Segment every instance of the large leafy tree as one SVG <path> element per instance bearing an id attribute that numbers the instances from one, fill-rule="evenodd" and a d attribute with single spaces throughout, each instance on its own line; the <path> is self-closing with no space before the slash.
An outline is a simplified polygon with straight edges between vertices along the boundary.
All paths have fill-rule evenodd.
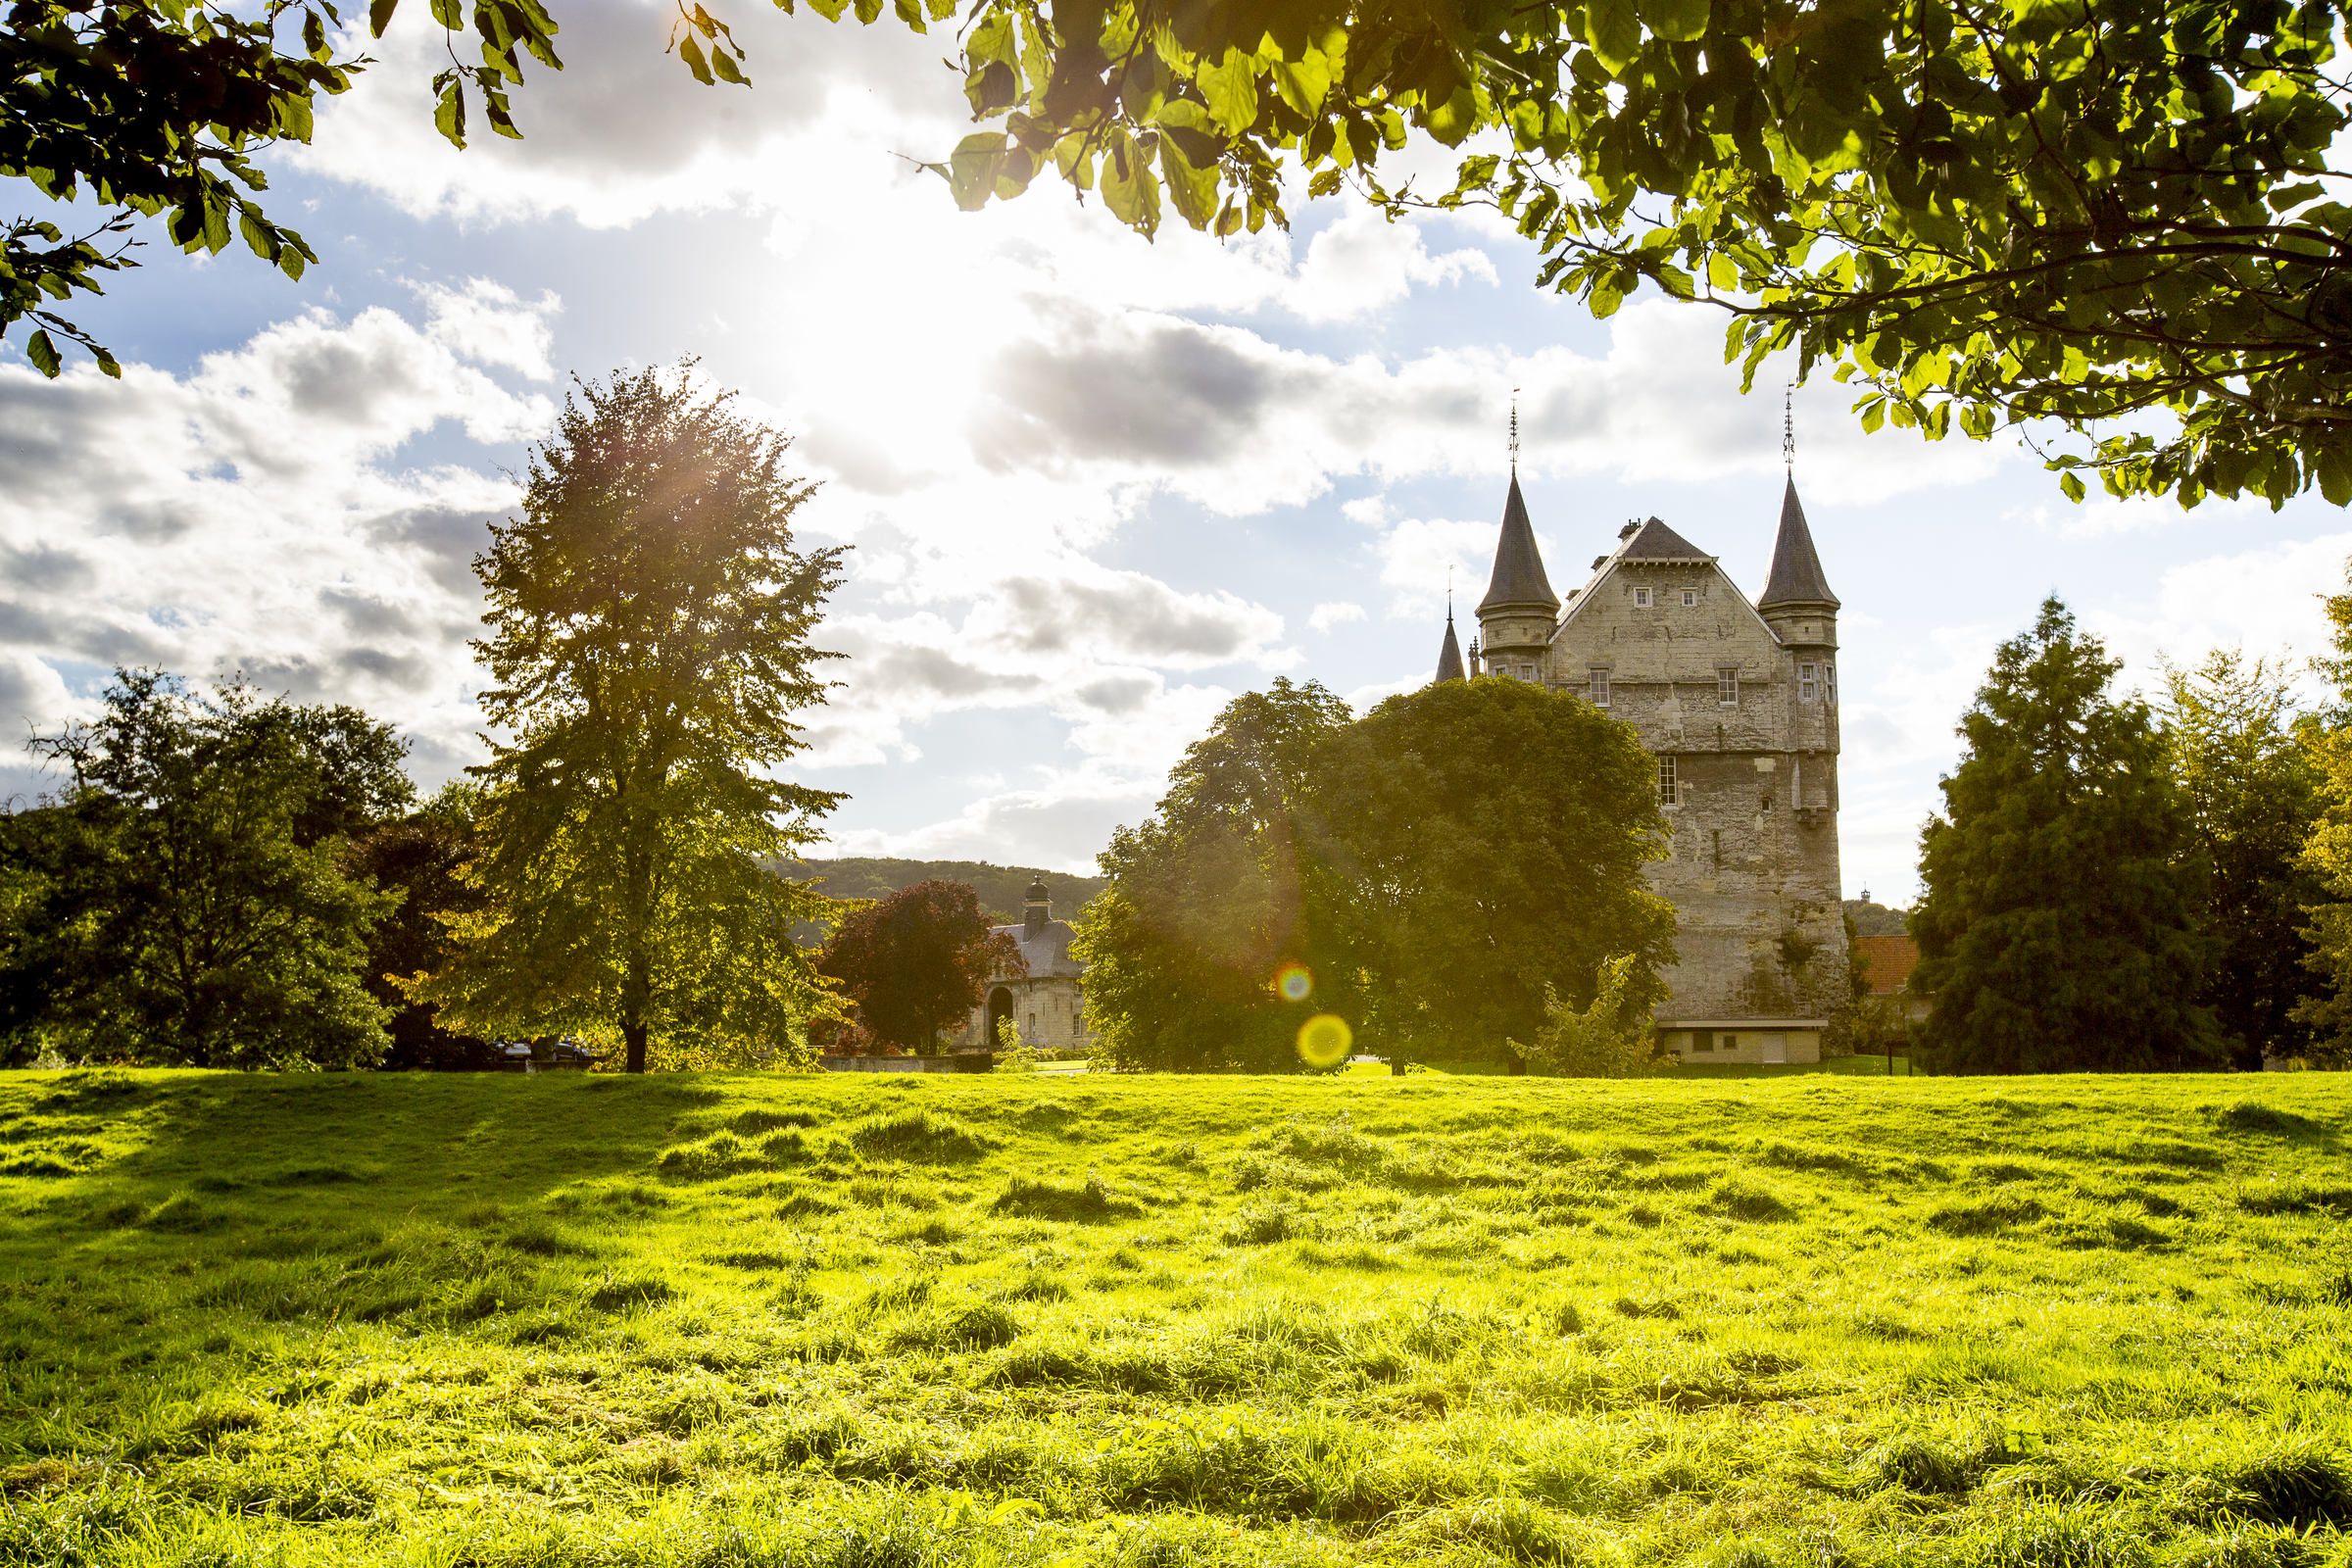
<path id="1" fill-rule="evenodd" d="M 856 1004 L 858 1022 L 881 1044 L 913 1054 L 928 1048 L 940 1030 L 959 1026 L 982 1001 L 991 972 L 1000 965 L 1018 971 L 1024 964 L 1017 945 L 1008 934 L 993 932 L 990 917 L 969 884 L 928 878 L 845 916 L 821 952 L 816 964 Z"/>
<path id="2" fill-rule="evenodd" d="M 492 741 L 466 877 L 485 903 L 453 922 L 460 943 L 446 963 L 409 986 L 415 999 L 438 1004 L 445 1024 L 477 1032 L 617 1034 L 630 1071 L 644 1071 L 654 1034 L 698 1061 L 734 1050 L 760 1060 L 794 1050 L 802 1024 L 838 1006 L 791 933 L 796 920 L 829 918 L 834 903 L 772 868 L 817 837 L 816 819 L 843 797 L 770 776 L 806 744 L 794 715 L 825 696 L 810 631 L 839 573 L 840 548 L 798 550 L 790 521 L 812 488 L 784 467 L 788 438 L 745 419 L 684 373 L 648 370 L 580 386 L 529 466 L 521 516 L 492 525 L 492 547 L 478 560 L 490 635 L 474 645 L 497 683 L 479 699 L 486 716 L 510 738 Z"/>
<path id="3" fill-rule="evenodd" d="M 2321 768 L 2311 747 L 2317 732 L 2296 718 L 2289 666 L 2234 649 L 2217 649 L 2193 668 L 2169 668 L 2163 710 L 2164 735 L 2206 874 L 2201 922 L 2213 949 L 2206 993 L 2236 1068 L 2260 1071 L 2265 1055 L 2297 1056 L 2307 1054 L 2312 1031 L 2293 1016 L 2325 989 L 2309 965 L 2308 906 L 2328 902 L 2322 879 L 2300 857 L 2321 812 Z"/>
<path id="4" fill-rule="evenodd" d="M 1494 204 L 1543 249 L 1540 282 L 1581 297 L 1603 317 L 1643 283 L 1729 314 L 1728 353 L 1753 374 L 1766 352 L 1793 345 L 1804 368 L 1857 383 L 1861 419 L 1985 437 L 2003 425 L 2043 419 L 2092 438 L 2050 455 L 2054 466 L 2093 466 L 2115 493 L 2259 494 L 2275 504 L 2316 483 L 2338 505 L 2352 500 L 2352 223 L 2331 148 L 2345 119 L 2334 44 L 2346 11 L 2338 0 L 1603 0 L 1526 6 L 1492 0 L 1420 8 L 1327 0 L 980 0 L 963 31 L 965 86 L 977 117 L 1003 124 L 968 137 L 939 168 L 966 207 L 1016 194 L 1048 168 L 1148 235 L 1164 212 L 1224 235 L 1283 220 L 1288 169 L 1324 194 L 1350 180 L 1387 208 Z M 1451 191 L 1388 186 L 1379 160 L 1422 139 L 1465 151 Z"/>
<path id="5" fill-rule="evenodd" d="M 1346 1008 L 1349 977 L 1319 930 L 1301 862 L 1303 796 L 1313 749 L 1350 723 L 1348 706 L 1318 683 L 1277 679 L 1270 690 L 1237 697 L 1176 767 L 1154 816 L 1135 827 L 1118 827 L 1099 859 L 1109 885 L 1093 901 L 1072 951 L 1087 964 L 1087 1004 L 1104 1061 L 1126 1069 L 1280 1071 L 1295 1066 L 1297 1031 L 1316 1012 Z M 1286 968 L 1294 974 L 1289 994 L 1281 987 Z"/>
<path id="6" fill-rule="evenodd" d="M 1909 922 L 1923 954 L 1912 984 L 1936 999 L 1921 1035 L 1938 1069 L 1965 1072 L 2138 1071 L 2221 1065 L 2228 1058 L 2211 1009 L 2201 1002 L 2212 955 L 2202 927 L 2201 870 L 2189 803 L 2167 765 L 2166 744 L 2145 703 L 2109 692 L 2120 663 L 2052 597 L 2028 632 L 2000 645 L 1991 670 L 1958 728 L 1966 747 L 1957 768 L 1941 782 L 1946 810 L 1930 818 L 1922 833 L 1923 897 Z"/>
<path id="7" fill-rule="evenodd" d="M 106 693 L 100 718 L 34 741 L 34 750 L 70 767 L 74 782 L 65 803 L 13 817 L 0 850 L 9 886 L 4 1026 L 21 1042 L 37 1034 L 78 1055 L 201 1066 L 367 1065 L 385 1051 L 384 1011 L 361 982 L 370 930 L 399 900 L 344 870 L 342 836 L 407 800 L 398 740 L 355 710 L 266 702 L 235 681 L 201 696 L 158 671 L 125 671 Z"/>
<path id="8" fill-rule="evenodd" d="M 1555 1001 L 1580 1013 L 1591 1008 L 1616 958 L 1614 1022 L 1642 1019 L 1666 991 L 1656 971 L 1673 960 L 1674 909 L 1647 886 L 1642 867 L 1664 853 L 1666 828 L 1657 802 L 1656 765 L 1629 728 L 1578 697 L 1512 680 L 1445 681 L 1391 699 L 1316 753 L 1311 778 L 1321 827 L 1318 876 L 1352 966 L 1362 975 L 1364 1024 L 1385 1049 L 1406 1054 L 1465 1055 L 1539 1039 Z"/>

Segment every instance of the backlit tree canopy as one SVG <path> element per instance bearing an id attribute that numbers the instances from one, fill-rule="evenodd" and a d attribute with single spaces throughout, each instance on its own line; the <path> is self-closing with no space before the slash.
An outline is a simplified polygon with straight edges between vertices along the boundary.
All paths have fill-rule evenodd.
<path id="1" fill-rule="evenodd" d="M 2352 500 L 2352 278 L 2344 267 L 2352 220 L 2328 155 L 2345 117 L 2332 65 L 2340 6 L 2220 0 L 1606 0 L 1523 7 L 1483 0 L 1419 8 L 1332 0 L 1174 4 L 1167 0 L 980 0 L 962 37 L 973 109 L 1004 126 L 968 137 L 944 169 L 964 206 L 1017 193 L 1048 167 L 1148 235 L 1164 211 L 1224 235 L 1283 219 L 1285 163 L 1305 168 L 1313 194 L 1353 181 L 1391 209 L 1494 203 L 1544 251 L 1540 280 L 1608 315 L 1642 282 L 1730 313 L 1729 354 L 1752 374 L 1779 347 L 1860 387 L 1861 419 L 1986 438 L 2004 424 L 2046 418 L 2095 439 L 2052 456 L 2053 466 L 2095 466 L 2115 493 L 2259 494 L 2277 503 L 2316 483 L 2338 505 Z M 1456 189 L 1432 193 L 1385 184 L 1378 160 L 1419 137 L 1465 149 Z M 2160 438 L 2111 423 L 2153 409 L 2179 421 Z"/>
<path id="2" fill-rule="evenodd" d="M 1287 221 L 1288 174 L 1324 195 L 1350 181 L 1390 211 L 1492 202 L 1542 249 L 1540 283 L 1581 297 L 1603 318 L 1643 283 L 1729 313 L 1728 353 L 1750 377 L 1776 348 L 1857 386 L 1861 420 L 1985 438 L 2013 423 L 2075 434 L 2048 456 L 2071 496 L 2088 465 L 2114 493 L 2288 497 L 2316 485 L 2336 504 L 2352 503 L 2352 220 L 2329 150 L 2345 120 L 2334 49 L 2346 0 L 1606 0 L 1526 6 L 1480 0 L 1406 6 L 1363 0 L 972 0 L 956 25 L 966 91 L 981 129 L 935 166 L 967 209 L 1019 193 L 1048 169 L 1148 236 L 1166 212 L 1221 235 Z M 307 134 L 315 94 L 341 91 L 356 65 L 330 49 L 331 7 L 276 3 L 246 21 L 173 0 L 17 0 L 0 37 L 10 74 L 0 120 L 0 174 L 170 219 L 175 241 L 219 251 L 236 226 L 259 253 L 295 271 L 312 253 L 251 205 L 250 146 Z M 504 135 L 523 54 L 554 68 L 556 19 L 532 0 L 430 0 L 436 23 L 475 33 L 482 60 L 440 73 L 438 125 L 462 146 L 469 89 Z M 85 287 L 121 259 L 103 229 L 71 240 L 29 219 L 8 232 L 0 326 Z M 725 24 L 699 5 L 680 5 L 672 39 L 687 68 L 707 83 L 746 79 Z M 1453 189 L 1391 185 L 1379 161 L 1420 139 L 1464 152 Z M 820 16 L 926 27 L 956 16 L 946 0 L 808 0 Z M 275 29 L 300 15 L 301 53 L 279 52 Z M 380 35 L 397 0 L 374 0 L 368 21 Z M 39 334 L 30 352 L 54 374 L 57 349 Z"/>

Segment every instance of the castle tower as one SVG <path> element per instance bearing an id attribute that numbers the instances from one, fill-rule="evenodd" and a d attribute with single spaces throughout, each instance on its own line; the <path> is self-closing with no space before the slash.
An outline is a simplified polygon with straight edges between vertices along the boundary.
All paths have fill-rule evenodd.
<path id="1" fill-rule="evenodd" d="M 1043 933 L 1051 920 L 1049 891 L 1040 878 L 1028 887 L 1024 908 L 1023 941 L 1031 940 Z"/>
<path id="2" fill-rule="evenodd" d="M 1478 608 L 1485 657 L 1473 643 L 1472 673 L 1512 674 L 1575 695 L 1630 725 L 1655 760 L 1657 798 L 1670 832 L 1670 851 L 1645 872 L 1653 890 L 1676 906 L 1679 962 L 1661 974 L 1671 991 L 1652 1015 L 1665 1047 L 1697 1063 L 1818 1061 L 1823 1030 L 1847 992 L 1838 832 L 1837 599 L 1829 587 L 1791 479 L 1763 594 L 1751 603 L 1713 556 L 1656 517 L 1628 523 L 1564 604 L 1552 593 L 1514 476 L 1488 594 Z"/>
<path id="3" fill-rule="evenodd" d="M 1483 672 L 1543 680 L 1560 603 L 1548 581 L 1514 469 L 1509 488 L 1489 589 L 1476 610 L 1480 620 Z"/>
<path id="4" fill-rule="evenodd" d="M 1836 760 L 1839 749 L 1837 725 L 1837 614 L 1840 603 L 1828 586 L 1791 475 L 1787 482 L 1771 566 L 1756 608 L 1788 653 L 1793 699 L 1789 740 L 1801 769 L 1809 773 L 1801 792 L 1792 790 L 1791 808 L 1801 812 L 1837 809 Z"/>

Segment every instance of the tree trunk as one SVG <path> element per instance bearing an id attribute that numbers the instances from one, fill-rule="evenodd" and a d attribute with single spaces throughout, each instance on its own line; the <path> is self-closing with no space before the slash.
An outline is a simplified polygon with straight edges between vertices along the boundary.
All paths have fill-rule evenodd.
<path id="1" fill-rule="evenodd" d="M 647 1054 L 648 1029 L 642 1022 L 624 1022 L 622 1026 L 626 1050 L 625 1071 L 640 1075 L 647 1070 Z"/>

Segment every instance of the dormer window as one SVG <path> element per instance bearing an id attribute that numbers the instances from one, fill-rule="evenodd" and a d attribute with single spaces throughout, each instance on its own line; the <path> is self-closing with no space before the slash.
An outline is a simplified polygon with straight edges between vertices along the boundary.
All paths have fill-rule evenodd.
<path id="1" fill-rule="evenodd" d="M 1634 591 L 1634 603 L 1637 608 L 1651 608 L 1653 597 L 1652 589 L 1645 587 L 1636 587 Z"/>

